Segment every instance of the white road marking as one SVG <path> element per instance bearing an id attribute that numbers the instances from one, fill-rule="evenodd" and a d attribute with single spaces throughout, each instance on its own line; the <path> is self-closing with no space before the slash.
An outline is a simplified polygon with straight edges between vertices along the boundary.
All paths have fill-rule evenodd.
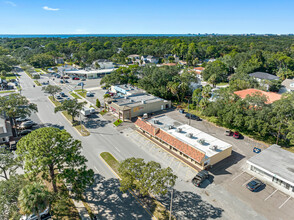
<path id="1" fill-rule="evenodd" d="M 277 189 L 265 199 L 263 200 L 265 201 L 271 197 L 274 193 L 278 191 Z"/>
<path id="2" fill-rule="evenodd" d="M 256 177 L 252 177 L 251 179 L 242 184 L 242 186 L 243 186 L 248 183 Z"/>
<path id="3" fill-rule="evenodd" d="M 98 172 L 100 171 L 94 166 L 94 169 Z"/>
<path id="4" fill-rule="evenodd" d="M 278 208 L 280 209 L 281 208 L 290 200 L 291 196 L 289 196 L 289 198 Z"/>
<path id="5" fill-rule="evenodd" d="M 114 147 L 116 150 L 120 152 L 120 150 L 116 147 Z"/>
<path id="6" fill-rule="evenodd" d="M 244 170 L 243 172 L 234 177 L 232 180 L 233 181 L 244 173 L 246 172 Z"/>

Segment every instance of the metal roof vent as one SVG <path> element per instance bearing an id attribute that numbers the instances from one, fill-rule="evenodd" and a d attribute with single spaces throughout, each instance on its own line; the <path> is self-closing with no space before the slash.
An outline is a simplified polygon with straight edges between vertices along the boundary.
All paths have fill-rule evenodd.
<path id="1" fill-rule="evenodd" d="M 124 99 L 128 99 L 127 95 L 126 97 L 125 95 Z"/>
<path id="2" fill-rule="evenodd" d="M 153 120 L 154 124 L 159 124 L 159 120 L 154 120 L 154 122 Z"/>
<path id="3" fill-rule="evenodd" d="M 130 102 L 134 102 L 135 101 L 131 99 Z"/>
<path id="4" fill-rule="evenodd" d="M 193 136 L 193 134 L 191 133 L 187 133 L 186 136 L 190 138 L 194 137 Z"/>
<path id="5" fill-rule="evenodd" d="M 174 128 L 173 125 L 168 125 L 168 128 L 169 130 Z"/>
<path id="6" fill-rule="evenodd" d="M 205 144 L 205 139 L 199 139 L 197 142 L 203 145 Z"/>
<path id="7" fill-rule="evenodd" d="M 215 151 L 219 148 L 218 147 L 217 145 L 212 145 L 214 146 L 210 146 L 210 149 Z"/>
<path id="8" fill-rule="evenodd" d="M 146 104 L 146 101 L 144 100 L 141 101 L 142 104 Z"/>
<path id="9" fill-rule="evenodd" d="M 177 132 L 180 133 L 182 132 L 182 128 L 177 128 Z"/>

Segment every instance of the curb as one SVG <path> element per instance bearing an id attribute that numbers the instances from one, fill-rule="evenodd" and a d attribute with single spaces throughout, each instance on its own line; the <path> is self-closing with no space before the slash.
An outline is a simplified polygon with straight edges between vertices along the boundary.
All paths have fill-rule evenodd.
<path id="1" fill-rule="evenodd" d="M 79 131 L 75 126 L 72 126 L 77 132 L 79 135 L 83 137 L 88 137 L 83 135 L 79 132 Z M 62 112 L 61 111 L 61 115 L 72 125 L 72 123 L 66 118 Z M 50 101 L 52 105 L 56 107 L 54 103 L 53 103 L 49 97 L 47 97 L 49 101 Z M 89 134 L 88 136 L 90 136 Z"/>

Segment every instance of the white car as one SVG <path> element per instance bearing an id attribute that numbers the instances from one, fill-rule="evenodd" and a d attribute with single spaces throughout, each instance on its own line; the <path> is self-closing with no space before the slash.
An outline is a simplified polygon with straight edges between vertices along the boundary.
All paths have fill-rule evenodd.
<path id="1" fill-rule="evenodd" d="M 37 215 L 33 214 L 29 215 L 25 215 L 20 218 L 20 220 L 38 220 L 38 219 Z M 49 207 L 47 208 L 42 212 L 40 213 L 41 219 L 49 214 Z"/>

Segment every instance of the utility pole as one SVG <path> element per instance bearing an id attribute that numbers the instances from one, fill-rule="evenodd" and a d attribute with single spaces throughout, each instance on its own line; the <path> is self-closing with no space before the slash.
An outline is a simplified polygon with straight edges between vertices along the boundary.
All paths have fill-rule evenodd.
<path id="1" fill-rule="evenodd" d="M 172 187 L 171 196 L 171 200 L 170 207 L 170 211 L 169 220 L 171 220 L 172 207 L 173 193 L 173 189 Z"/>
<path id="2" fill-rule="evenodd" d="M 189 111 L 190 99 L 188 99 L 188 117 L 189 115 L 188 119 L 188 125 L 190 125 L 191 115 L 192 114 L 189 114 Z"/>

